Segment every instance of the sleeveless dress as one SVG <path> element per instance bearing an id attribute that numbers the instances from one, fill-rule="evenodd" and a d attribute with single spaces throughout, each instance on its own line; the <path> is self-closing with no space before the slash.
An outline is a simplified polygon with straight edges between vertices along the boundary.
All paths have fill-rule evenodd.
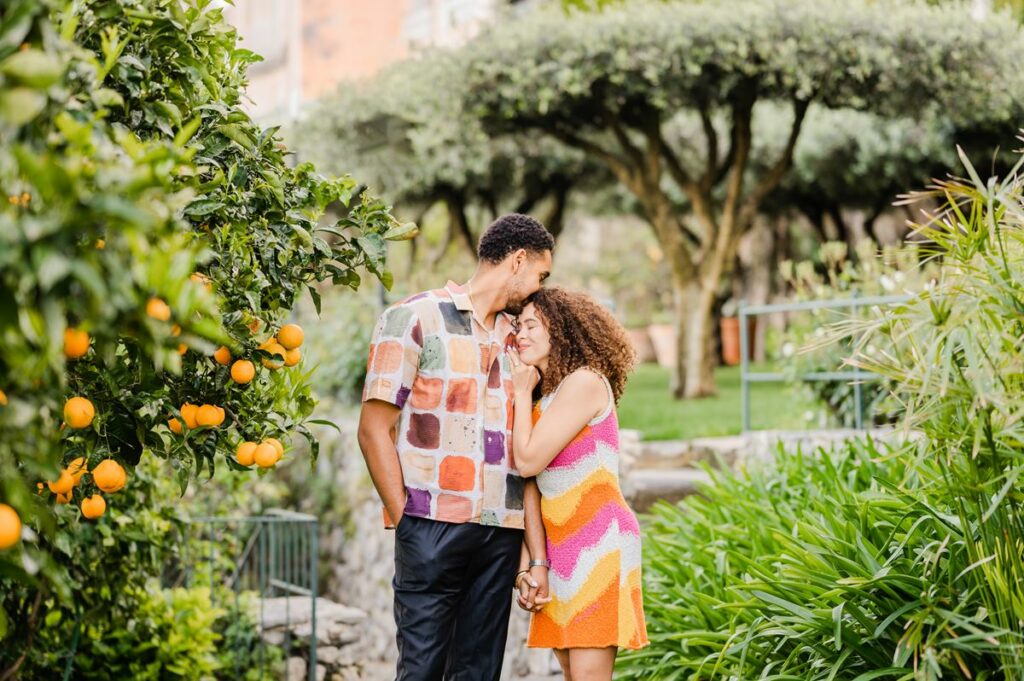
<path id="1" fill-rule="evenodd" d="M 527 646 L 541 648 L 602 648 L 612 646 L 630 649 L 642 648 L 648 644 L 643 610 L 641 580 L 641 540 L 638 522 L 621 493 L 618 474 L 619 431 L 612 390 L 606 378 L 599 374 L 608 392 L 608 407 L 585 426 L 536 478 L 541 495 L 541 511 L 546 534 L 550 594 L 553 599 L 541 612 L 532 614 Z M 533 416 L 534 424 L 557 395 L 558 388 L 535 405 Z"/>

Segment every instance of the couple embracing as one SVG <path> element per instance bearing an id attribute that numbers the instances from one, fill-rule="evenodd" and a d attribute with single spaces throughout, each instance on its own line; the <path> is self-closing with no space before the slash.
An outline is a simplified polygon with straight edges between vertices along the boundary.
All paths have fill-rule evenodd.
<path id="1" fill-rule="evenodd" d="M 551 269 L 553 238 L 537 220 L 513 213 L 494 221 L 479 240 L 479 264 L 471 280 L 411 296 L 384 311 L 371 343 L 358 438 L 371 476 L 384 505 L 384 523 L 395 530 L 394 614 L 397 627 L 398 681 L 499 681 L 512 599 L 531 614 L 528 646 L 553 649 L 568 681 L 610 680 L 617 650 L 647 645 L 642 602 L 639 527 L 619 488 L 617 403 L 635 359 L 627 335 L 612 315 L 588 296 L 542 285 Z"/>

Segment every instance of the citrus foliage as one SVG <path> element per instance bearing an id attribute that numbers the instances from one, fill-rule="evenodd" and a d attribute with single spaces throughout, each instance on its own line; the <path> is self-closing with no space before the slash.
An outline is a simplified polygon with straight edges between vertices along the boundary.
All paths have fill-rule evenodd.
<path id="1" fill-rule="evenodd" d="M 25 527 L 19 541 L 0 554 L 0 574 L 13 618 L 28 617 L 34 593 L 67 598 L 73 585 L 67 567 L 80 557 L 66 536 L 80 537 L 91 515 L 103 529 L 120 494 L 133 487 L 133 469 L 146 454 L 168 460 L 182 492 L 198 475 L 212 476 L 218 462 L 242 470 L 233 457 L 240 441 L 307 436 L 315 457 L 317 445 L 304 425 L 314 406 L 300 351 L 267 347 L 300 295 L 308 293 L 318 305 L 317 283 L 326 281 L 356 289 L 361 267 L 391 285 L 384 267 L 385 240 L 410 233 L 350 178 L 326 179 L 307 164 L 291 167 L 274 129 L 260 129 L 240 107 L 247 66 L 259 57 L 236 46 L 237 36 L 207 0 L 101 0 L 84 4 L 57 0 L 14 0 L 0 12 L 0 188 L 6 198 L 0 208 L 0 495 Z M 222 346 L 234 359 L 252 362 L 253 376 L 246 382 L 232 380 L 231 369 L 213 357 Z M 180 408 L 189 403 L 209 406 L 189 428 Z M 68 464 L 81 457 L 85 466 L 67 490 Z M 6 588 L 12 579 L 29 588 L 21 601 Z M 318 223 L 328 208 L 341 218 L 329 226 Z M 36 489 L 42 481 L 53 481 L 56 491 Z"/>

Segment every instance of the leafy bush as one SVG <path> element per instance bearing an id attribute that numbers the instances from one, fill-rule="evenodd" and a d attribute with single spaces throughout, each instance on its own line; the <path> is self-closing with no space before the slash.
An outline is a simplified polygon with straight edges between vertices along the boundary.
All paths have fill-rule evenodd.
<path id="1" fill-rule="evenodd" d="M 774 462 L 734 474 L 711 471 L 713 482 L 703 493 L 678 506 L 658 505 L 645 533 L 644 558 L 647 619 L 652 646 L 622 658 L 619 679 L 796 679 L 959 678 L 961 668 L 989 672 L 974 678 L 990 678 L 1001 667 L 996 646 L 989 642 L 1002 632 L 989 620 L 966 571 L 973 561 L 965 533 L 950 520 L 953 498 L 929 498 L 928 487 L 940 477 L 933 467 L 927 477 L 913 467 L 909 451 L 880 451 L 868 440 L 834 452 L 811 454 L 779 452 Z"/>
<path id="2" fill-rule="evenodd" d="M 307 375 L 301 368 L 270 371 L 259 362 L 271 356 L 258 345 L 271 336 L 306 291 L 318 306 L 317 282 L 357 288 L 362 267 L 390 285 L 384 266 L 385 239 L 408 235 L 378 200 L 360 191 L 355 180 L 321 178 L 308 163 L 291 168 L 273 129 L 259 129 L 240 106 L 247 65 L 259 58 L 236 45 L 237 37 L 209 0 L 14 0 L 0 13 L 0 188 L 8 198 L 0 207 L 0 499 L 26 526 L 20 542 L 0 553 L 1 622 L 0 674 L 16 669 L 40 643 L 40 627 L 52 613 L 80 610 L 107 618 L 117 607 L 117 589 L 93 584 L 97 574 L 124 576 L 121 585 L 140 585 L 158 566 L 168 528 L 167 508 L 132 496 L 150 484 L 135 467 L 151 456 L 167 460 L 180 494 L 199 475 L 212 475 L 218 465 L 240 472 L 233 453 L 239 440 L 306 436 L 314 458 L 317 444 L 305 425 L 315 404 Z M 57 480 L 62 469 L 81 456 L 90 472 L 101 460 L 112 459 L 126 470 L 126 488 L 107 500 L 107 514 L 88 523 L 75 507 L 100 490 L 95 475 L 82 476 L 64 507 L 46 490 L 36 496 L 38 481 Z M 220 427 L 170 429 L 184 402 L 220 406 L 226 419 Z M 219 345 L 255 362 L 257 374 L 249 385 L 236 384 L 211 355 Z M 73 395 L 89 399 L 96 414 L 83 429 L 61 423 L 65 401 Z M 65 331 L 72 328 L 88 333 L 78 359 L 65 354 Z M 331 226 L 318 224 L 328 208 L 339 217 Z"/>

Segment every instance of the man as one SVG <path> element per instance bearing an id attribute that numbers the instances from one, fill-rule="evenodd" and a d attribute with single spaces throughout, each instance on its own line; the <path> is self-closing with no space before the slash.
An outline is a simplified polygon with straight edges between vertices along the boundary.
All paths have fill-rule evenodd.
<path id="1" fill-rule="evenodd" d="M 478 269 L 464 286 L 450 281 L 444 288 L 417 294 L 387 309 L 380 318 L 371 343 L 358 438 L 368 469 L 384 505 L 386 525 L 396 527 L 394 592 L 398 651 L 397 681 L 499 680 L 507 634 L 513 583 L 523 542 L 523 480 L 515 469 L 511 448 L 513 390 L 506 346 L 514 343 L 514 317 L 550 273 L 553 238 L 536 219 L 513 213 L 497 219 L 480 238 Z"/>

